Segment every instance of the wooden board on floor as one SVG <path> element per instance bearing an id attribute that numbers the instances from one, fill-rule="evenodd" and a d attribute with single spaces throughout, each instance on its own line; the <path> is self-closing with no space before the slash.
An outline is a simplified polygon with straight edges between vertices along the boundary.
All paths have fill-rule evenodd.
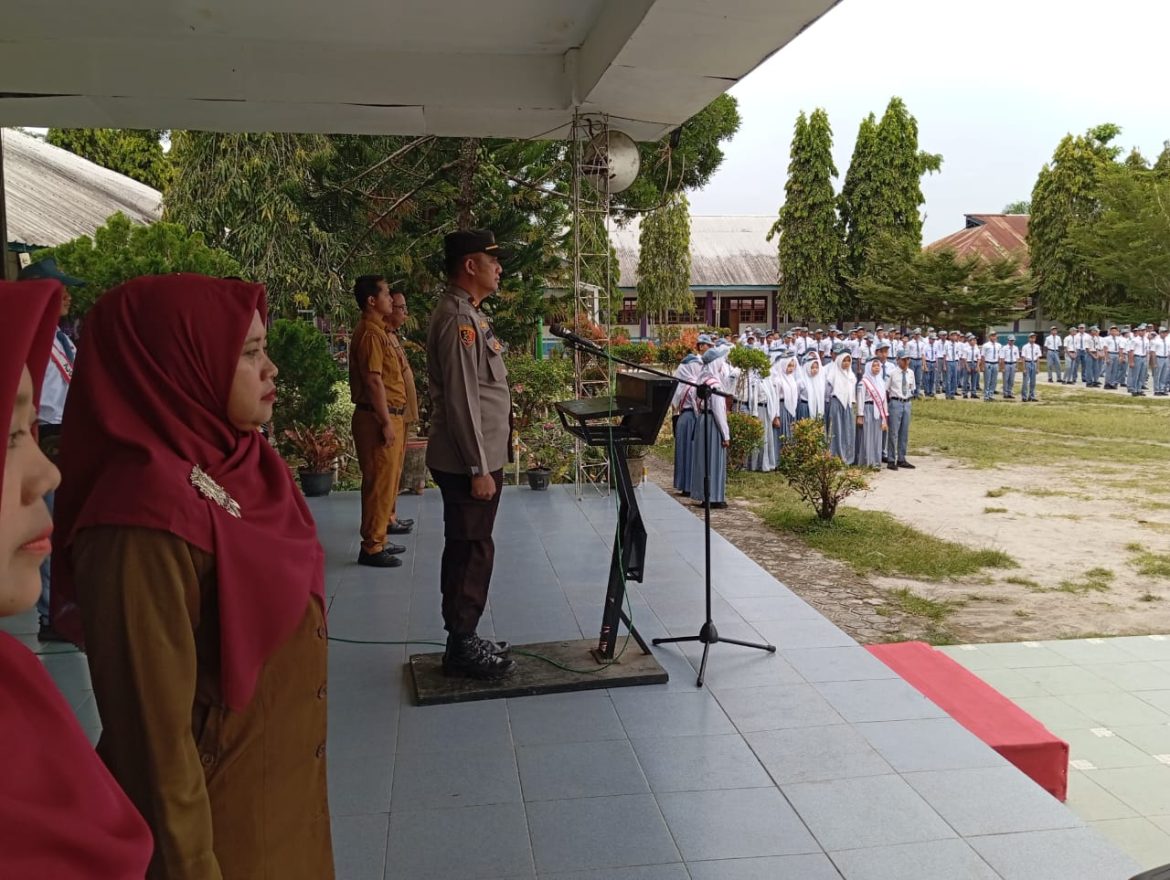
<path id="1" fill-rule="evenodd" d="M 667 683 L 669 675 L 652 655 L 643 654 L 632 638 L 611 665 L 598 664 L 590 652 L 598 643 L 593 639 L 530 644 L 512 647 L 512 654 L 517 666 L 508 678 L 500 681 L 481 681 L 463 678 L 447 678 L 441 668 L 442 652 L 410 655 L 409 662 L 415 687 L 416 705 L 431 705 L 605 688 Z M 569 669 L 564 669 L 529 654 L 546 657 Z"/>

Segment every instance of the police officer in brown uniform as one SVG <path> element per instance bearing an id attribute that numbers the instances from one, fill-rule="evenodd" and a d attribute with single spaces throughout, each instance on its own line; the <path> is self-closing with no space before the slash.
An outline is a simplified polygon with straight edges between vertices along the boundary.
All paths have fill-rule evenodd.
<path id="1" fill-rule="evenodd" d="M 361 498 L 361 549 L 357 560 L 359 564 L 383 568 L 399 567 L 402 561 L 395 556 L 406 548 L 386 541 L 387 526 L 390 522 L 398 489 L 405 438 L 404 416 L 407 399 L 401 364 L 393 349 L 385 319 L 391 314 L 393 302 L 387 283 L 382 276 L 366 275 L 355 280 L 354 295 L 363 312 L 352 336 L 349 361 L 349 385 L 355 409 L 352 421 L 352 434 L 362 475 Z"/>
<path id="2" fill-rule="evenodd" d="M 427 362 L 432 411 L 426 461 L 443 497 L 445 542 L 441 565 L 442 612 L 448 636 L 443 668 L 446 675 L 488 679 L 502 678 L 511 672 L 515 662 L 508 657 L 507 644 L 481 639 L 475 631 L 486 604 L 494 558 L 493 527 L 502 487 L 502 475 L 508 452 L 511 401 L 502 346 L 478 305 L 498 289 L 501 274 L 500 249 L 488 229 L 449 233 L 444 240 L 448 285 L 432 314 L 427 337 Z"/>

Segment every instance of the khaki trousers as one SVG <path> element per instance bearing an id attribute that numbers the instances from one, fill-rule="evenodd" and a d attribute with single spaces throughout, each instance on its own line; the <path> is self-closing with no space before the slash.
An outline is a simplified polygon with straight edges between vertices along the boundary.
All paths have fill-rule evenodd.
<path id="1" fill-rule="evenodd" d="M 368 554 L 380 552 L 385 546 L 386 530 L 394 515 L 405 450 L 405 425 L 402 415 L 389 415 L 395 441 L 388 446 L 382 442 L 382 430 L 375 413 L 356 409 L 352 421 L 352 433 L 362 476 L 361 497 L 361 526 L 362 550 Z"/>

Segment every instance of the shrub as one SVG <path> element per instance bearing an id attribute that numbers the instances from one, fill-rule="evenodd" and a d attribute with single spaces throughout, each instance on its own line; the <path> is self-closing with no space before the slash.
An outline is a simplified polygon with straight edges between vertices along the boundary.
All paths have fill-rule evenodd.
<path id="1" fill-rule="evenodd" d="M 335 401 L 337 394 L 334 384 L 342 378 L 340 370 L 330 352 L 329 342 L 325 335 L 312 324 L 301 320 L 280 319 L 274 323 L 268 334 L 268 351 L 279 370 L 276 380 L 278 399 L 274 420 L 282 428 L 297 424 L 315 427 L 325 423 L 329 406 Z"/>
<path id="2" fill-rule="evenodd" d="M 764 437 L 762 423 L 755 417 L 745 413 L 731 412 L 727 414 L 730 434 L 730 441 L 728 449 L 728 469 L 739 470 L 744 466 L 747 456 L 762 444 Z"/>
<path id="3" fill-rule="evenodd" d="M 665 342 L 658 346 L 658 360 L 661 364 L 672 367 L 678 365 L 694 348 L 683 341 Z"/>
<path id="4" fill-rule="evenodd" d="M 612 345 L 610 351 L 615 357 L 639 364 L 649 364 L 657 362 L 659 354 L 657 347 L 651 342 L 627 342 Z"/>
<path id="5" fill-rule="evenodd" d="M 813 419 L 804 419 L 795 424 L 792 437 L 780 447 L 778 470 L 803 500 L 812 505 L 818 518 L 824 521 L 832 521 L 840 502 L 854 493 L 868 489 L 869 485 L 864 473 L 859 469 L 846 464 L 829 452 L 823 422 Z"/>
<path id="6" fill-rule="evenodd" d="M 528 468 L 548 468 L 551 472 L 551 478 L 554 483 L 564 481 L 574 465 L 575 438 L 565 430 L 559 420 L 543 419 L 534 421 L 523 428 L 519 434 L 519 442 Z"/>
<path id="7" fill-rule="evenodd" d="M 299 463 L 300 470 L 309 473 L 326 473 L 333 469 L 339 457 L 346 451 L 346 447 L 332 427 L 313 427 L 301 425 L 297 425 L 283 431 L 283 436 L 294 457 Z"/>
<path id="8" fill-rule="evenodd" d="M 757 349 L 746 346 L 734 346 L 727 356 L 730 364 L 745 373 L 752 369 L 762 374 L 769 373 L 771 366 L 771 362 L 767 354 Z"/>
<path id="9" fill-rule="evenodd" d="M 506 360 L 517 428 L 521 429 L 548 416 L 553 402 L 573 398 L 573 362 L 567 357 L 550 357 L 539 361 L 526 354 L 509 354 Z"/>

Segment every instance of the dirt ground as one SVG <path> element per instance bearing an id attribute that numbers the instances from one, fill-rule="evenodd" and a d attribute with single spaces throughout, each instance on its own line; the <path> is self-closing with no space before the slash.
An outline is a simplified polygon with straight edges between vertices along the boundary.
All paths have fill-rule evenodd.
<path id="1" fill-rule="evenodd" d="M 769 529 L 744 503 L 732 502 L 727 510 L 712 512 L 713 527 L 861 643 L 920 638 L 935 641 L 980 642 L 1036 640 L 1077 636 L 1170 632 L 1170 579 L 1138 574 L 1136 544 L 1149 553 L 1170 554 L 1170 495 L 1108 485 L 1137 475 L 1113 472 L 1103 483 L 1101 469 L 1088 473 L 1071 467 L 974 469 L 939 456 L 918 456 L 915 471 L 878 472 L 870 491 L 845 502 L 861 508 L 885 511 L 921 531 L 974 548 L 1002 549 L 1020 564 L 1016 569 L 989 569 L 956 581 L 924 582 L 908 578 L 866 578 L 808 548 L 798 539 Z M 892 591 L 904 589 L 946 607 L 929 618 L 906 612 Z M 668 463 L 648 456 L 648 477 L 669 490 L 671 475 Z"/>

